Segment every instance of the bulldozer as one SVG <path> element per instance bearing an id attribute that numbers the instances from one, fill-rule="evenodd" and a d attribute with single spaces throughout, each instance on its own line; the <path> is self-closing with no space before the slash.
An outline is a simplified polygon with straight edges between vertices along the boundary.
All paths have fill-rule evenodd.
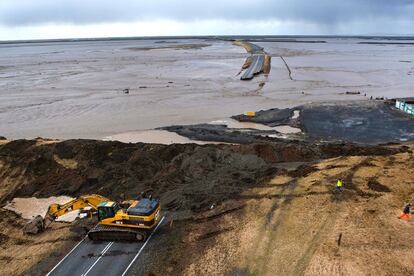
<path id="1" fill-rule="evenodd" d="M 26 234 L 36 234 L 45 231 L 48 226 L 59 217 L 68 213 L 88 207 L 98 216 L 98 224 L 88 232 L 88 236 L 92 241 L 109 240 L 122 241 L 126 240 L 131 241 L 145 241 L 148 235 L 160 221 L 160 205 L 159 201 L 151 196 L 143 196 L 138 200 L 127 200 L 120 203 L 112 201 L 105 197 L 95 194 L 91 194 L 78 197 L 62 205 L 54 203 L 50 205 L 44 217 L 39 215 L 27 224 L 23 230 Z"/>

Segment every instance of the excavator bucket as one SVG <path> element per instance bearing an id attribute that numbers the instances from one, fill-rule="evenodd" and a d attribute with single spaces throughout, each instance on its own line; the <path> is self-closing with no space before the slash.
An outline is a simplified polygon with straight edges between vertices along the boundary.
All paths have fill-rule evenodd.
<path id="1" fill-rule="evenodd" d="M 42 216 L 38 215 L 34 218 L 34 219 L 30 221 L 24 226 L 23 230 L 25 234 L 37 234 L 43 232 L 50 224 L 53 220 L 53 219 L 48 216 L 47 215 L 44 219 Z"/>
<path id="2" fill-rule="evenodd" d="M 99 195 L 91 194 L 93 195 L 88 195 L 82 196 L 78 198 L 73 199 L 63 204 L 51 203 L 44 217 L 39 215 L 25 225 L 22 231 L 27 234 L 37 234 L 44 231 L 54 220 L 58 217 L 76 210 L 79 210 L 85 207 L 91 207 L 96 210 L 97 206 L 102 202 L 109 201 L 109 199 Z"/>
<path id="3" fill-rule="evenodd" d="M 44 225 L 43 217 L 39 215 L 29 222 L 24 226 L 23 231 L 26 234 L 37 234 L 44 231 L 45 228 Z"/>

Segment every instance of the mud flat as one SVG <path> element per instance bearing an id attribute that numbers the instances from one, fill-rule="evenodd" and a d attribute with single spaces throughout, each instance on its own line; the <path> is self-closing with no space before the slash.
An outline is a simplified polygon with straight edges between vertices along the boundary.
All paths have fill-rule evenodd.
<path id="1" fill-rule="evenodd" d="M 234 91 L 248 92 L 257 88 L 257 84 L 241 84 L 237 74 L 245 58 L 245 50 L 228 42 L 208 39 L 179 39 L 160 44 L 150 40 L 59 42 L 29 43 L 0 45 L 0 58 L 3 62 L 0 68 L 0 87 L 4 92 L 0 97 L 0 132 L 10 139 L 44 137 L 69 138 L 100 138 L 133 130 L 145 130 L 180 122 L 194 123 L 206 120 L 208 121 L 223 117 L 222 109 L 217 107 L 224 102 L 230 102 Z M 228 109 L 241 108 L 238 102 Z M 129 95 L 122 91 L 129 88 Z M 241 98 L 247 104 L 250 100 Z"/>
<path id="2" fill-rule="evenodd" d="M 259 75 L 249 82 L 241 82 L 237 75 L 246 59 L 246 50 L 227 41 L 205 37 L 207 38 L 139 39 L 95 41 L 67 41 L 0 44 L 0 90 L 0 133 L 10 139 L 45 137 L 68 139 L 81 137 L 98 139 L 120 133 L 152 129 L 163 126 L 185 124 L 197 124 L 221 119 L 250 110 L 290 108 L 312 102 L 360 100 L 367 100 L 371 97 L 412 97 L 413 75 L 412 45 L 379 45 L 357 44 L 369 39 L 360 38 L 278 38 L 245 37 L 240 39 L 253 39 L 255 44 L 265 49 L 272 58 L 269 76 Z M 209 44 L 209 47 L 178 49 L 173 45 L 186 45 Z M 323 40 L 327 43 L 301 43 L 302 40 Z M 346 95 L 346 91 L 361 91 L 360 95 Z M 377 38 L 368 41 L 393 41 L 393 39 Z M 284 58 L 291 71 L 291 79 L 286 66 L 279 56 Z M 129 48 L 160 49 L 152 50 L 129 50 Z M 130 91 L 128 95 L 122 93 L 127 87 Z M 166 46 L 173 48 L 158 48 Z"/>
<path id="3" fill-rule="evenodd" d="M 193 140 L 188 138 L 184 136 L 179 135 L 174 132 L 163 130 L 143 130 L 141 131 L 134 131 L 123 133 L 116 134 L 111 136 L 104 137 L 103 140 L 106 141 L 117 141 L 125 143 L 148 143 L 163 144 L 167 145 L 172 144 L 184 144 L 188 143 L 203 144 L 212 144 L 216 142 L 211 141 L 207 141 Z"/>
<path id="4" fill-rule="evenodd" d="M 186 50 L 191 49 L 202 49 L 200 48 L 211 46 L 211 44 L 206 44 L 201 43 L 197 44 L 178 44 L 162 46 L 152 47 L 133 47 L 127 48 L 128 50 L 139 51 L 157 50 L 168 49 L 174 49 L 178 50 L 182 49 Z M 153 42 L 156 43 L 160 43 L 158 42 Z M 169 42 L 165 42 L 163 43 L 167 43 Z"/>

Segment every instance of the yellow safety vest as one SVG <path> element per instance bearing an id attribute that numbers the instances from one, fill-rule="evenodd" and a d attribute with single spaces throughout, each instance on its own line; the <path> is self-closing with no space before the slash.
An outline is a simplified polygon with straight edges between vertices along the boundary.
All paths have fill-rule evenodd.
<path id="1" fill-rule="evenodd" d="M 338 180 L 337 183 L 337 187 L 342 187 L 343 184 L 341 180 Z"/>

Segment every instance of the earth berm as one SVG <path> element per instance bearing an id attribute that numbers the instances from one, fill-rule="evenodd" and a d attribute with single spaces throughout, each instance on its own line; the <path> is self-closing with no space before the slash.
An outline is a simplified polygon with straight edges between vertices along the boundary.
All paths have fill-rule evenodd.
<path id="1" fill-rule="evenodd" d="M 414 188 L 412 181 L 414 174 L 413 144 L 398 145 L 366 146 L 350 144 L 287 142 L 243 145 L 149 144 L 129 144 L 90 140 L 53 141 L 44 139 L 11 141 L 0 145 L 0 206 L 17 197 L 77 196 L 90 193 L 97 193 L 115 200 L 137 197 L 141 191 L 151 189 L 161 201 L 169 221 L 160 230 L 153 242 L 159 246 L 143 253 L 147 273 L 153 275 L 282 275 L 384 274 L 413 274 L 412 223 L 396 219 L 405 201 L 413 200 Z M 0 235 L 1 245 L 0 262 L 6 274 L 44 274 L 64 256 L 94 222 L 89 220 L 80 220 L 70 223 L 54 222 L 47 231 L 35 236 L 24 235 L 21 230 L 26 221 L 11 211 L 0 209 Z M 333 193 L 335 180 L 340 177 L 344 179 L 344 192 L 340 194 Z"/>

